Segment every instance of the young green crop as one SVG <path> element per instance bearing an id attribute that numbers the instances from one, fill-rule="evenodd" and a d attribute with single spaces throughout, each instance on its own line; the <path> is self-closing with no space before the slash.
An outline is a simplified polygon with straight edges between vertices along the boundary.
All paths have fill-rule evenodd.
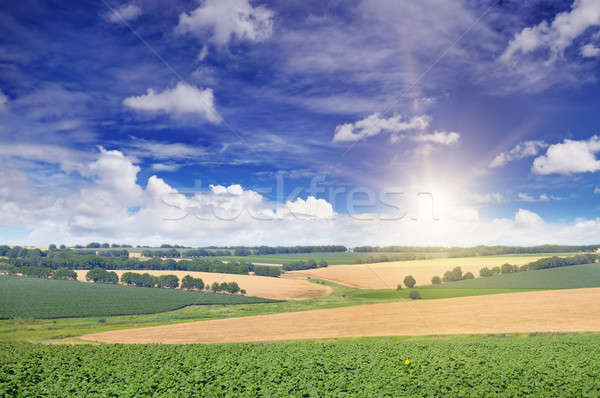
<path id="1" fill-rule="evenodd" d="M 10 344 L 0 344 L 0 396 L 113 396 L 126 397 L 149 396 L 212 396 L 216 397 L 235 396 L 319 397 L 324 396 L 371 397 L 420 396 L 442 397 L 453 396 L 488 396 L 493 397 L 540 396 L 590 397 L 600 395 L 600 335 L 580 335 L 575 336 L 497 337 L 468 337 L 404 339 L 359 339 L 336 342 L 301 342 L 266 344 L 192 345 L 93 345 L 65 346 Z"/>
<path id="2" fill-rule="evenodd" d="M 191 291 L 183 291 L 168 289 L 133 287 L 125 286 L 32 278 L 0 276 L 0 319 L 13 318 L 51 318 L 84 317 L 156 313 L 174 310 L 190 305 L 221 304 L 247 304 L 275 302 L 271 300 L 237 295 Z"/>

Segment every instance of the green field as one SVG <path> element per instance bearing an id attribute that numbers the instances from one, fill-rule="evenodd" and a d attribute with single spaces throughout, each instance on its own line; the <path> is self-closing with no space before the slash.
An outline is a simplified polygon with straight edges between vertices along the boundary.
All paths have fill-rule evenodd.
<path id="1" fill-rule="evenodd" d="M 192 305 L 225 304 L 240 304 L 272 302 L 273 300 L 235 295 L 153 288 L 144 288 L 115 285 L 83 283 L 79 282 L 17 277 L 0 276 L 0 318 L 57 318 L 102 316 L 155 313 L 169 311 Z"/>
<path id="2" fill-rule="evenodd" d="M 149 396 L 205 396 L 224 397 L 245 396 L 308 397 L 327 396 L 388 397 L 397 396 L 415 397 L 478 396 L 510 397 L 525 396 L 570 397 L 597 396 L 600 392 L 600 334 L 520 336 L 511 337 L 369 338 L 314 342 L 291 342 L 268 344 L 191 345 L 90 345 L 68 346 L 13 344 L 0 344 L 0 396 L 113 396 L 126 397 Z"/>
<path id="3" fill-rule="evenodd" d="M 522 272 L 460 281 L 441 284 L 442 288 L 489 289 L 493 288 L 498 289 L 504 288 L 527 289 L 537 288 L 548 289 L 600 287 L 600 263 L 578 265 L 556 268 Z"/>

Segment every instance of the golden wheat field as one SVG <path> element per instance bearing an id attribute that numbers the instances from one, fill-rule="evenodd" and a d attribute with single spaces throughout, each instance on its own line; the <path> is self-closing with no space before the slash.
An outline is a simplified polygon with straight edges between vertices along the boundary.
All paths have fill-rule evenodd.
<path id="1" fill-rule="evenodd" d="M 408 301 L 266 315 L 196 322 L 154 327 L 106 332 L 83 336 L 85 340 L 109 343 L 207 343 L 240 342 L 343 337 L 407 335 L 431 335 L 533 332 L 555 332 L 600 331 L 600 288 L 592 288 L 503 294 L 483 296 L 419 301 Z"/>
<path id="2" fill-rule="evenodd" d="M 510 263 L 516 265 L 522 265 L 546 256 L 534 256 L 512 257 L 503 256 L 489 257 L 452 258 L 446 258 L 410 261 L 402 261 L 368 264 L 344 265 L 337 265 L 321 268 L 302 271 L 293 271 L 284 275 L 285 278 L 306 277 L 321 279 L 352 287 L 364 289 L 395 289 L 399 283 L 403 284 L 404 277 L 411 274 L 415 279 L 418 285 L 431 285 L 431 278 L 436 275 L 442 277 L 444 273 L 458 266 L 462 268 L 463 273 L 472 272 L 476 278 L 481 268 L 485 266 L 490 267 L 499 266 L 505 263 Z"/>

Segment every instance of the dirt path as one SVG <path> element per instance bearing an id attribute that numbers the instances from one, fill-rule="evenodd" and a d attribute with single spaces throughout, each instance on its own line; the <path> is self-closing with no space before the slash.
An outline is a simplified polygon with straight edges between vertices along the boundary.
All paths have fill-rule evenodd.
<path id="1" fill-rule="evenodd" d="M 190 275 L 196 278 L 200 278 L 206 283 L 211 284 L 214 282 L 230 282 L 234 281 L 238 283 L 241 289 L 246 289 L 247 295 L 252 296 L 284 300 L 302 300 L 325 296 L 331 293 L 332 289 L 330 287 L 309 282 L 302 279 L 288 279 L 269 277 L 250 275 L 242 275 L 215 273 L 184 271 L 158 270 L 114 270 L 120 277 L 125 272 L 149 273 L 157 276 L 170 274 L 178 276 L 180 280 L 186 275 Z M 88 270 L 76 270 L 78 276 L 78 280 L 85 281 L 85 276 Z"/>
<path id="2" fill-rule="evenodd" d="M 437 300 L 397 302 L 331 309 L 227 319 L 107 332 L 84 336 L 83 339 L 110 343 L 206 343 L 268 341 L 298 339 L 370 336 L 459 334 L 473 333 L 547 332 L 600 331 L 600 288 L 593 288 L 476 296 Z"/>

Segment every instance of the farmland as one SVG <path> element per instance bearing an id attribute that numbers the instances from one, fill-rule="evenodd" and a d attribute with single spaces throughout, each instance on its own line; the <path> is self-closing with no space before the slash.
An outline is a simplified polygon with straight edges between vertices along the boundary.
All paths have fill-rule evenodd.
<path id="1" fill-rule="evenodd" d="M 591 264 L 579 265 L 506 274 L 490 277 L 486 277 L 447 283 L 439 286 L 453 289 L 458 288 L 477 289 L 500 288 L 534 288 L 555 289 L 589 287 L 600 287 L 600 263 L 593 263 Z"/>
<path id="2" fill-rule="evenodd" d="M 550 336 L 411 338 L 368 338 L 323 342 L 294 342 L 274 344 L 186 345 L 98 345 L 60 346 L 17 344 L 0 346 L 0 395 L 27 396 L 35 395 L 62 396 L 72 394 L 84 396 L 320 396 L 449 396 L 594 396 L 600 388 L 600 335 L 557 335 Z"/>
<path id="3" fill-rule="evenodd" d="M 208 343 L 266 341 L 341 337 L 417 335 L 468 334 L 494 333 L 600 331 L 600 288 L 587 289 L 570 289 L 487 295 L 434 300 L 402 301 L 329 309 L 207 321 L 101 333 L 82 337 L 87 340 L 111 343 Z"/>
<path id="4" fill-rule="evenodd" d="M 441 276 L 446 272 L 457 266 L 461 267 L 464 272 L 471 272 L 477 276 L 480 269 L 485 266 L 490 267 L 499 266 L 507 262 L 517 265 L 529 263 L 545 256 L 535 255 L 537 256 L 502 256 L 455 258 L 444 258 L 424 260 L 405 261 L 369 264 L 343 265 L 300 271 L 292 271 L 283 277 L 302 276 L 322 279 L 349 286 L 364 289 L 394 289 L 398 283 L 402 283 L 404 278 L 408 275 L 413 275 L 416 280 L 417 285 L 429 285 L 433 276 Z M 502 286 L 510 288 L 510 286 Z"/>
<path id="5" fill-rule="evenodd" d="M 57 318 L 102 316 L 155 313 L 169 311 L 191 305 L 264 303 L 270 301 L 266 299 L 234 295 L 200 292 L 177 291 L 169 289 L 143 288 L 101 284 L 80 283 L 71 281 L 48 280 L 32 278 L 0 276 L 0 318 Z"/>
<path id="6" fill-rule="evenodd" d="M 186 275 L 190 275 L 196 278 L 201 278 L 205 284 L 211 284 L 214 282 L 237 282 L 241 288 L 245 289 L 248 295 L 252 296 L 268 298 L 279 300 L 303 300 L 327 295 L 331 292 L 331 288 L 323 285 L 316 284 L 300 279 L 286 279 L 270 277 L 249 275 L 226 274 L 205 272 L 183 271 L 145 270 L 142 272 L 157 276 L 164 275 L 174 275 L 178 276 L 180 280 Z M 77 270 L 78 280 L 85 281 L 85 276 L 88 270 Z M 119 277 L 128 270 L 115 270 Z"/>

